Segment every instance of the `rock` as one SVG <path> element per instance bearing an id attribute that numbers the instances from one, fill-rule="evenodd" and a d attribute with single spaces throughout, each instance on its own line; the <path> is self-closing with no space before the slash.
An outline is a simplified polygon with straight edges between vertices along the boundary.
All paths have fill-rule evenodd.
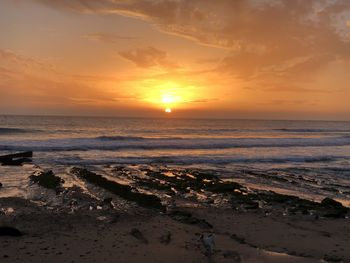
<path id="1" fill-rule="evenodd" d="M 53 171 L 49 170 L 50 171 L 42 171 L 33 174 L 29 177 L 32 182 L 39 184 L 39 185 L 49 189 L 58 190 L 64 182 L 64 180 L 54 174 Z"/>
<path id="2" fill-rule="evenodd" d="M 1 184 L 0 182 L 0 189 L 3 185 L 2 182 Z"/>
<path id="3" fill-rule="evenodd" d="M 9 159 L 1 161 L 2 165 L 5 166 L 20 166 L 24 164 L 25 163 L 31 163 L 32 161 L 32 159 L 28 158 L 20 158 L 16 159 Z"/>
<path id="4" fill-rule="evenodd" d="M 195 177 L 197 181 L 209 180 L 214 181 L 219 180 L 219 178 L 215 175 L 211 173 L 208 173 L 200 171 L 188 171 L 188 173 Z"/>
<path id="5" fill-rule="evenodd" d="M 231 196 L 231 203 L 233 208 L 236 208 L 242 205 L 247 209 L 255 209 L 259 208 L 259 204 L 257 200 L 256 202 L 257 197 L 256 194 L 250 194 L 239 191 L 235 191 L 230 194 Z"/>
<path id="6" fill-rule="evenodd" d="M 214 234 L 210 233 L 210 234 L 201 235 L 200 238 L 201 241 L 206 251 L 206 255 L 209 256 L 213 255 L 215 246 L 215 238 Z"/>
<path id="7" fill-rule="evenodd" d="M 206 190 L 208 190 L 215 193 L 226 193 L 233 192 L 234 190 L 243 188 L 242 185 L 239 184 L 234 182 L 216 182 L 218 183 L 213 183 L 212 185 L 207 187 Z"/>
<path id="8" fill-rule="evenodd" d="M 260 208 L 259 205 L 259 203 L 257 202 L 252 201 L 252 202 L 244 206 L 245 209 L 250 209 L 248 210 L 252 209 L 256 209 Z"/>
<path id="9" fill-rule="evenodd" d="M 335 255 L 325 255 L 323 259 L 325 261 L 331 263 L 341 263 L 345 261 L 341 258 Z"/>
<path id="10" fill-rule="evenodd" d="M 4 160 L 10 159 L 25 158 L 32 158 L 33 156 L 33 152 L 31 151 L 26 151 L 28 152 L 23 152 L 12 154 L 4 155 L 0 156 L 0 162 Z"/>
<path id="11" fill-rule="evenodd" d="M 146 179 L 142 178 L 138 178 L 137 181 L 137 185 L 142 186 L 140 187 L 145 187 L 149 189 L 151 189 L 163 191 L 171 192 L 171 186 L 167 183 L 162 183 L 158 180 Z"/>
<path id="12" fill-rule="evenodd" d="M 259 203 L 262 203 L 273 206 L 282 204 L 285 210 L 288 206 L 288 213 L 284 214 L 294 214 L 298 212 L 305 215 L 314 214 L 326 217 L 337 218 L 344 218 L 349 210 L 340 203 L 330 198 L 326 198 L 320 203 L 304 199 L 299 198 L 299 197 L 281 194 L 270 191 L 257 191 L 254 193 L 246 193 L 239 191 L 235 191 L 230 193 L 231 197 L 231 203 L 233 208 L 242 207 L 246 209 L 256 209 L 260 208 Z"/>
<path id="13" fill-rule="evenodd" d="M 107 209 L 112 208 L 110 209 L 114 208 L 112 201 L 114 199 L 110 198 L 104 198 L 101 204 L 101 206 L 107 208 Z"/>
<path id="14" fill-rule="evenodd" d="M 24 235 L 17 229 L 12 227 L 8 227 L 2 226 L 4 227 L 0 227 L 0 236 L 14 236 L 18 237 Z"/>
<path id="15" fill-rule="evenodd" d="M 32 162 L 33 152 L 31 151 L 27 151 L 29 152 L 22 152 L 14 154 L 11 154 L 0 156 L 0 163 L 3 165 L 13 165 L 18 166 L 23 164 L 24 163 Z"/>
<path id="16" fill-rule="evenodd" d="M 160 198 L 154 195 L 140 193 L 138 192 L 134 192 L 131 186 L 118 183 L 114 181 L 109 180 L 102 176 L 89 171 L 88 170 L 75 167 L 71 169 L 71 172 L 79 177 L 93 184 L 111 192 L 112 193 L 117 195 L 125 199 L 136 203 L 141 206 L 148 208 L 158 209 L 165 212 L 165 208 L 162 204 Z"/>
<path id="17" fill-rule="evenodd" d="M 103 200 L 103 204 L 108 205 L 110 205 L 113 199 L 111 198 L 104 198 Z"/>
<path id="18" fill-rule="evenodd" d="M 191 213 L 183 211 L 176 210 L 169 213 L 169 215 L 172 219 L 177 221 L 183 223 L 191 225 L 196 225 L 200 227 L 206 229 L 210 229 L 214 227 L 204 219 L 199 219 L 193 216 Z"/>
<path id="19" fill-rule="evenodd" d="M 141 242 L 145 244 L 148 244 L 148 241 L 143 235 L 137 228 L 133 228 L 130 233 L 130 234 Z"/>
<path id="20" fill-rule="evenodd" d="M 170 231 L 166 231 L 168 232 L 166 233 L 160 237 L 160 242 L 163 244 L 168 245 L 171 241 L 171 237 L 172 235 Z"/>
<path id="21" fill-rule="evenodd" d="M 343 205 L 339 202 L 327 197 L 325 198 L 321 201 L 321 203 L 322 205 L 328 207 L 335 207 L 340 208 L 338 207 L 343 207 Z"/>
<path id="22" fill-rule="evenodd" d="M 348 212 L 348 208 L 345 207 L 339 202 L 327 197 L 321 201 L 321 206 L 322 204 L 323 208 L 321 212 L 321 215 L 325 217 L 338 218 L 344 218 Z"/>

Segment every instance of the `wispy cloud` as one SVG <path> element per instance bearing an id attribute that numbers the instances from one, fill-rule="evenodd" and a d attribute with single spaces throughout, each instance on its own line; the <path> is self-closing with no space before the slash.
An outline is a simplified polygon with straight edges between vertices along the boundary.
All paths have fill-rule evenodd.
<path id="1" fill-rule="evenodd" d="M 49 69 L 53 69 L 53 65 L 49 63 L 34 58 L 19 54 L 9 50 L 1 49 L 0 47 L 0 62 L 4 63 L 8 63 L 15 64 L 15 65 L 27 68 L 41 68 L 49 70 Z"/>
<path id="2" fill-rule="evenodd" d="M 91 33 L 84 36 L 86 38 L 93 41 L 98 41 L 113 44 L 119 43 L 121 41 L 126 40 L 131 41 L 129 40 L 134 40 L 138 39 L 137 37 L 125 36 L 118 35 L 114 34 L 104 33 Z"/>
<path id="3" fill-rule="evenodd" d="M 168 69 L 174 69 L 179 67 L 179 65 L 169 59 L 167 52 L 158 49 L 153 47 L 148 47 L 144 48 L 139 48 L 126 51 L 122 51 L 118 54 L 123 58 L 133 63 L 137 66 L 143 68 L 155 67 L 156 66 L 162 67 Z"/>

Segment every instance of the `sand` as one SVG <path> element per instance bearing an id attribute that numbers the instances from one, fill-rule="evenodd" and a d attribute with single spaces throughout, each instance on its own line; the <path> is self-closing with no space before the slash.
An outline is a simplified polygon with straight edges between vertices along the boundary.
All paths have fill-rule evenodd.
<path id="1" fill-rule="evenodd" d="M 43 209 L 28 201 L 16 199 L 1 199 L 1 207 L 11 206 L 15 211 L 0 217 L 9 225 L 14 226 L 22 231 L 24 235 L 20 237 L 0 236 L 0 254 L 1 262 L 319 262 L 325 258 L 330 262 L 350 262 L 350 252 L 348 248 L 350 241 L 350 227 L 348 219 L 319 219 L 315 220 L 298 216 L 267 216 L 258 212 L 237 212 L 225 209 L 209 209 L 187 208 L 194 216 L 204 219 L 213 225 L 213 229 L 204 229 L 196 224 L 192 225 L 179 222 L 174 220 L 165 213 L 140 208 L 132 214 L 124 213 L 109 209 L 59 214 Z M 215 247 L 212 255 L 208 255 L 200 236 L 214 233 Z M 137 229 L 142 235 L 143 239 L 131 233 Z"/>

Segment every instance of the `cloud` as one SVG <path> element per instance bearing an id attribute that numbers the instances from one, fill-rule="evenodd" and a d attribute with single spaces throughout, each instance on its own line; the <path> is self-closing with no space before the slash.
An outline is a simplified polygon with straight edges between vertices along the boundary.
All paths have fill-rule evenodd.
<path id="1" fill-rule="evenodd" d="M 5 63 L 9 63 L 13 65 L 20 66 L 26 68 L 39 68 L 52 69 L 53 67 L 52 65 L 44 62 L 37 59 L 22 55 L 9 50 L 5 50 L 0 48 L 0 63 L 5 64 Z"/>
<path id="2" fill-rule="evenodd" d="M 105 105 L 115 107 L 117 102 L 121 103 L 123 102 L 127 103 L 138 97 L 128 91 L 120 91 L 115 85 L 116 82 L 121 86 L 124 80 L 114 76 L 69 74 L 50 69 L 50 65 L 33 58 L 16 53 L 12 51 L 0 49 L 0 108 L 3 107 L 13 108 L 13 105 L 21 105 L 25 107 L 33 105 L 52 107 L 50 105 L 61 107 L 80 105 L 102 106 Z"/>
<path id="3" fill-rule="evenodd" d="M 123 80 L 119 78 L 112 76 L 94 75 L 86 75 L 72 74 L 74 75 L 69 75 L 67 76 L 77 81 L 88 82 L 119 82 Z"/>
<path id="4" fill-rule="evenodd" d="M 317 101 L 313 102 L 314 101 L 304 100 L 291 100 L 275 99 L 277 100 L 273 100 L 265 102 L 260 103 L 260 104 L 265 105 L 271 105 L 275 106 L 286 105 L 316 105 L 317 103 Z"/>
<path id="5" fill-rule="evenodd" d="M 229 50 L 229 55 L 218 65 L 217 70 L 241 79 L 261 81 L 265 78 L 276 77 L 285 80 L 300 78 L 306 78 L 313 75 L 330 63 L 338 59 L 350 59 L 350 41 L 348 24 L 350 19 L 350 0 L 312 0 L 308 1 L 298 0 L 215 0 L 147 0 L 143 1 L 133 0 L 103 0 L 99 1 L 89 0 L 32 0 L 54 7 L 79 12 L 118 14 L 144 19 L 155 25 L 161 31 L 193 40 L 202 45 L 207 45 Z M 151 48 L 123 52 L 119 55 L 141 67 L 164 66 L 174 66 L 166 60 L 164 52 Z M 101 35 L 90 36 L 105 41 L 115 41 L 113 37 Z"/>
<path id="6" fill-rule="evenodd" d="M 169 60 L 168 55 L 166 52 L 153 47 L 148 47 L 146 48 L 139 48 L 126 51 L 119 52 L 119 55 L 123 58 L 133 63 L 137 66 L 143 68 L 148 68 L 158 66 L 158 67 L 162 67 L 168 69 L 174 69 L 179 67 L 177 64 Z"/>
<path id="7" fill-rule="evenodd" d="M 98 41 L 107 43 L 111 43 L 113 44 L 118 43 L 123 40 L 132 40 L 139 39 L 136 37 L 122 36 L 113 34 L 103 33 L 92 33 L 84 36 L 86 38 L 93 41 Z"/>
<path id="8" fill-rule="evenodd" d="M 215 98 L 211 98 L 213 99 L 200 99 L 188 101 L 190 103 L 207 103 L 219 101 L 219 99 Z"/>
<path id="9" fill-rule="evenodd" d="M 0 75 L 2 76 L 6 76 L 11 75 L 17 72 L 12 70 L 11 70 L 7 68 L 3 67 L 0 66 Z"/>
<path id="10" fill-rule="evenodd" d="M 200 58 L 202 59 L 198 59 L 197 58 L 196 63 L 201 64 L 216 64 L 220 62 L 222 60 L 219 58 Z"/>

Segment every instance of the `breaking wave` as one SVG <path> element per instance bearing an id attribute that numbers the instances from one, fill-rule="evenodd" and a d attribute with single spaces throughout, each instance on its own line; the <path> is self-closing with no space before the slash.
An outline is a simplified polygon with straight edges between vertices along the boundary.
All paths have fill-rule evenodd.
<path id="1" fill-rule="evenodd" d="M 319 138 L 170 138 L 155 138 L 139 137 L 117 136 L 103 136 L 94 138 L 79 138 L 36 140 L 13 140 L 0 143 L 0 151 L 11 150 L 25 151 L 29 150 L 38 151 L 73 151 L 104 150 L 111 151 L 132 149 L 155 150 L 160 150 L 164 149 L 168 150 L 205 149 L 203 150 L 218 149 L 243 148 L 259 148 L 264 147 L 268 148 L 305 147 L 315 147 L 338 146 L 343 146 L 350 145 L 350 137 L 346 136 Z"/>

